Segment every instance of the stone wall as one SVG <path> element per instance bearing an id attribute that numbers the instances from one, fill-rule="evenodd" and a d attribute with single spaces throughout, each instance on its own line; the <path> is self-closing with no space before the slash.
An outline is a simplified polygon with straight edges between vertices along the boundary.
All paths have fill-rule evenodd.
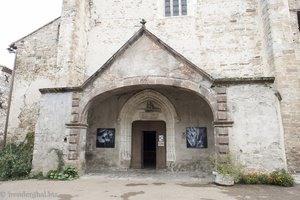
<path id="1" fill-rule="evenodd" d="M 274 63 L 273 61 L 276 88 L 281 96 L 282 100 L 280 103 L 283 126 L 284 130 L 285 146 L 287 157 L 288 166 L 291 171 L 295 172 L 300 171 L 300 106 L 299 101 L 300 103 L 300 69 L 299 46 L 299 31 L 297 28 L 296 10 L 299 9 L 299 2 L 284 0 L 280 0 L 276 1 L 268 1 L 268 9 L 270 24 L 272 43 L 272 49 L 274 57 Z"/>
<path id="2" fill-rule="evenodd" d="M 10 87 L 12 71 L 11 69 L 7 68 L 4 66 L 0 65 L 0 149 L 3 143 L 4 132 L 6 121 L 9 97 Z"/>
<path id="3" fill-rule="evenodd" d="M 293 37 L 291 41 L 289 39 L 292 48 L 289 47 L 288 49 L 282 51 L 285 55 L 287 52 L 291 52 L 291 54 L 287 54 L 285 61 L 289 65 L 287 69 L 283 72 L 281 78 L 282 82 L 288 83 L 288 86 L 283 86 L 280 92 L 284 92 L 283 101 L 284 104 L 282 108 L 283 112 L 282 118 L 283 117 L 286 134 L 286 146 L 288 163 L 289 169 L 295 172 L 300 172 L 300 102 L 300 50 L 300 34 L 297 17 L 297 12 L 295 11 L 300 11 L 300 1 L 295 0 L 290 2 L 290 16 L 289 20 L 291 24 L 291 29 L 286 29 L 292 33 L 288 35 Z M 290 61 L 295 58 L 294 62 Z M 286 87 L 290 88 L 287 91 Z M 288 109 L 284 108 L 288 107 Z"/>
<path id="4" fill-rule="evenodd" d="M 234 85 L 228 87 L 228 105 L 232 119 L 234 122 L 230 136 L 229 144 L 231 153 L 240 163 L 246 165 L 248 171 L 271 171 L 278 169 L 286 168 L 286 158 L 284 152 L 284 138 L 281 122 L 279 105 L 279 101 L 275 95 L 271 85 L 242 85 L 232 86 Z"/>
<path id="5" fill-rule="evenodd" d="M 59 31 L 59 26 L 60 20 L 56 19 L 38 30 L 23 38 L 17 41 L 15 45 L 17 48 L 15 74 L 12 98 L 12 105 L 10 113 L 8 135 L 10 139 L 17 139 L 22 140 L 28 132 L 34 131 L 36 122 L 39 114 L 39 101 L 40 95 L 39 88 L 48 87 L 63 86 L 65 75 L 63 70 L 56 65 L 57 59 L 56 57 L 57 53 L 57 47 Z"/>
<path id="6" fill-rule="evenodd" d="M 158 37 L 187 58 L 199 67 L 209 73 L 214 77 L 235 77 L 240 76 L 244 77 L 269 75 L 270 71 L 265 64 L 268 60 L 263 45 L 264 44 L 261 17 L 257 1 L 253 0 L 236 0 L 232 1 L 222 0 L 213 1 L 205 0 L 188 0 L 188 16 L 170 17 L 164 17 L 164 1 L 160 0 L 148 1 L 135 1 L 131 0 L 117 1 L 91 0 L 91 16 L 90 21 L 91 27 L 88 33 L 88 45 L 86 55 L 86 63 L 87 70 L 86 74 L 90 75 L 105 63 L 140 27 L 139 21 L 143 18 L 147 21 L 146 27 Z"/>
<path id="7" fill-rule="evenodd" d="M 41 104 L 40 115 L 35 131 L 35 142 L 33 156 L 33 172 L 43 172 L 45 175 L 49 170 L 57 168 L 58 160 L 56 152 L 59 149 L 66 157 L 67 153 L 68 143 L 70 136 L 67 131 L 65 124 L 70 121 L 72 100 L 72 93 L 63 93 L 59 94 L 55 93 L 56 94 L 46 94 L 42 95 L 40 103 Z M 65 156 L 64 158 L 66 161 L 67 159 Z"/>

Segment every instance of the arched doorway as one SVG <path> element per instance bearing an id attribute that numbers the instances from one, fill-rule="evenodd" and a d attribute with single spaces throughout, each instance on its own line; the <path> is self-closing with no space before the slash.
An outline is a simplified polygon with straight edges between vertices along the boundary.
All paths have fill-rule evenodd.
<path id="1" fill-rule="evenodd" d="M 176 160 L 175 147 L 175 124 L 179 119 L 176 112 L 175 108 L 171 102 L 164 96 L 160 93 L 156 91 L 147 89 L 149 90 L 144 90 L 136 94 L 128 100 L 122 109 L 119 116 L 120 124 L 121 136 L 120 153 L 121 165 L 126 168 L 129 168 L 131 164 L 132 154 L 132 123 L 135 121 L 166 121 L 166 162 L 173 162 Z"/>

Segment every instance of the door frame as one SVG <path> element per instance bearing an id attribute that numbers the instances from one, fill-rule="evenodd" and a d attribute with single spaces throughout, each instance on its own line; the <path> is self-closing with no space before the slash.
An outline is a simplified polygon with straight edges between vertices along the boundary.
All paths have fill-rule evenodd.
<path id="1" fill-rule="evenodd" d="M 143 137 L 144 131 L 155 131 L 156 133 L 156 169 L 162 169 L 166 168 L 167 163 L 166 162 L 166 129 L 166 122 L 164 121 L 136 121 L 132 122 L 132 147 L 131 145 L 132 151 L 130 168 L 139 169 L 145 168 L 144 167 L 143 156 Z M 160 147 L 158 143 L 160 138 L 161 134 L 163 138 L 163 141 L 160 141 Z"/>

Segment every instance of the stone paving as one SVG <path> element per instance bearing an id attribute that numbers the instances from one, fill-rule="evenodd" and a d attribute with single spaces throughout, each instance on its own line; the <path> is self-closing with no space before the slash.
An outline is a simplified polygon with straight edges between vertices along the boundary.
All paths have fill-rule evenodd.
<path id="1" fill-rule="evenodd" d="M 300 184 L 293 187 L 287 188 L 275 186 L 253 185 L 235 185 L 231 187 L 224 187 L 209 183 L 204 183 L 212 177 L 207 177 L 194 173 L 174 173 L 159 171 L 137 171 L 131 170 L 126 172 L 116 172 L 92 174 L 83 175 L 80 179 L 72 181 L 25 180 L 17 181 L 0 182 L 0 200 L 12 200 L 21 199 L 27 200 L 31 199 L 54 200 L 266 200 L 270 199 L 275 200 L 300 200 Z"/>
<path id="2" fill-rule="evenodd" d="M 126 169 L 122 170 L 118 169 L 116 170 L 103 170 L 98 172 L 86 174 L 83 178 L 95 178 L 100 177 L 112 179 L 123 180 L 144 180 L 146 179 L 158 181 L 164 179 L 162 180 L 173 181 L 177 181 L 195 183 L 205 184 L 212 183 L 214 179 L 212 172 L 209 176 L 208 173 L 194 172 L 172 172 L 167 170 L 147 169 L 139 170 L 141 169 Z"/>

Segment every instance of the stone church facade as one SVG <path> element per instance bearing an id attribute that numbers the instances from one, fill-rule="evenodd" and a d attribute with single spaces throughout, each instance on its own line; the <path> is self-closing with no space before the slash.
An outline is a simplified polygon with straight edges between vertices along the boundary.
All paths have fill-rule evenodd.
<path id="1" fill-rule="evenodd" d="M 53 149 L 63 150 L 65 162 L 72 163 L 82 170 L 88 172 L 95 172 L 105 168 L 165 168 L 174 171 L 210 171 L 209 156 L 215 153 L 222 155 L 231 154 L 236 161 L 245 165 L 250 171 L 271 171 L 277 169 L 287 168 L 293 172 L 300 172 L 300 34 L 298 25 L 300 18 L 300 2 L 295 0 L 244 0 L 228 1 L 184 0 L 124 1 L 82 0 L 64 0 L 61 16 L 38 30 L 13 43 L 10 47 L 16 49 L 16 63 L 7 138 L 21 140 L 28 131 L 35 131 L 35 142 L 33 163 L 34 171 L 47 171 L 55 167 L 56 156 Z"/>

